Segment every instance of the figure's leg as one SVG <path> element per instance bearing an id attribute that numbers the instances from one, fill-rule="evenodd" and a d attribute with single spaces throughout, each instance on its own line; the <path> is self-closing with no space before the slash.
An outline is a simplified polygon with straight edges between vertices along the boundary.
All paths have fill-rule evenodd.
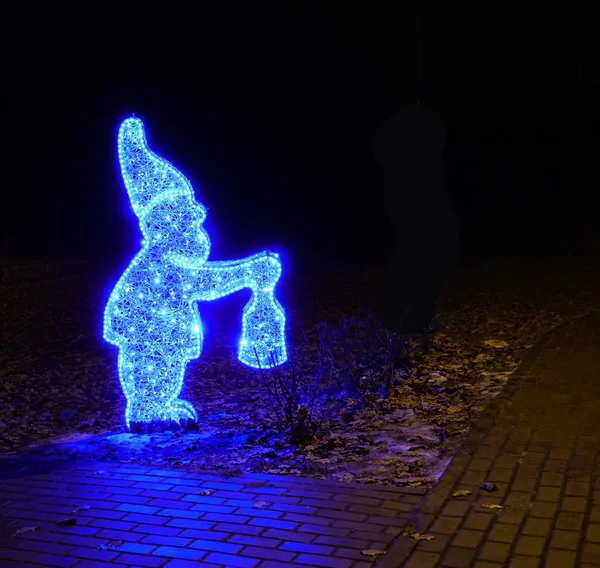
<path id="1" fill-rule="evenodd" d="M 126 417 L 126 424 L 129 429 L 133 423 L 168 422 L 173 421 L 178 422 L 182 419 L 197 420 L 197 413 L 190 403 L 177 398 L 181 391 L 187 361 L 177 354 L 169 358 L 164 356 L 161 351 L 148 348 L 147 346 L 125 346 L 120 349 L 119 356 L 119 376 L 124 394 L 127 400 Z"/>

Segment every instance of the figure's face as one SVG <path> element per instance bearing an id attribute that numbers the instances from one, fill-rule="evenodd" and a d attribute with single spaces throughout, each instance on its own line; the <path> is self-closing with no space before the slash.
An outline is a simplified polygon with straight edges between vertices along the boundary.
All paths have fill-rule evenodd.
<path id="1" fill-rule="evenodd" d="M 206 217 L 206 209 L 191 197 L 181 196 L 173 200 L 164 202 L 154 207 L 144 219 L 143 228 L 149 247 L 158 248 L 164 253 L 174 256 L 184 257 L 195 262 L 202 262 L 207 259 L 210 251 L 210 240 L 202 225 Z"/>

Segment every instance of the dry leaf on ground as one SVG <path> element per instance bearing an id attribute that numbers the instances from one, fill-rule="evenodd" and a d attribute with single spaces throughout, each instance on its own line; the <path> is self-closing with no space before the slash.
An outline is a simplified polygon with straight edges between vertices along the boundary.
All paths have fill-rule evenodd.
<path id="1" fill-rule="evenodd" d="M 471 495 L 473 493 L 469 490 L 463 489 L 464 490 L 459 490 L 455 491 L 452 495 L 452 497 L 458 497 Z"/>
<path id="2" fill-rule="evenodd" d="M 19 534 L 24 534 L 40 530 L 40 526 L 31 526 L 29 527 L 24 527 L 15 531 L 15 533 L 13 533 L 13 536 Z"/>
<path id="3" fill-rule="evenodd" d="M 482 342 L 486 345 L 496 348 L 505 348 L 509 346 L 509 343 L 503 340 L 491 339 L 489 339 Z"/>
<path id="4" fill-rule="evenodd" d="M 422 535 L 419 533 L 414 533 L 410 535 L 410 537 L 416 540 L 424 540 L 429 541 L 435 539 L 435 535 Z"/>
<path id="5" fill-rule="evenodd" d="M 365 556 L 372 557 L 378 557 L 378 556 L 386 554 L 386 550 L 372 549 L 364 549 L 366 550 L 361 550 L 361 554 Z"/>
<path id="6" fill-rule="evenodd" d="M 121 546 L 124 542 L 121 540 L 113 540 L 106 543 L 102 544 L 97 547 L 100 550 L 107 550 Z"/>

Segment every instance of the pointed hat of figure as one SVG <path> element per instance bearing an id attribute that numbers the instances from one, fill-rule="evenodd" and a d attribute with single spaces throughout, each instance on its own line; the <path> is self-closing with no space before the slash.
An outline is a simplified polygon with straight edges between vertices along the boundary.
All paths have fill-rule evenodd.
<path id="1" fill-rule="evenodd" d="M 118 135 L 118 155 L 122 175 L 134 213 L 141 220 L 156 205 L 168 199 L 183 195 L 193 197 L 194 193 L 191 184 L 188 179 L 171 164 L 150 150 L 147 144 L 143 122 L 139 119 L 133 117 L 124 120 L 120 127 Z"/>

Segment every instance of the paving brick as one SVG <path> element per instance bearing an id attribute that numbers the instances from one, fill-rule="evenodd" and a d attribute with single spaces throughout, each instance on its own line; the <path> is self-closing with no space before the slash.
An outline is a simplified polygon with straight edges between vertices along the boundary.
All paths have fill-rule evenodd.
<path id="1" fill-rule="evenodd" d="M 573 531 L 554 530 L 551 537 L 550 544 L 550 548 L 554 548 L 570 550 L 577 550 L 578 545 L 580 537 L 580 533 Z"/>
<path id="2" fill-rule="evenodd" d="M 430 529 L 433 532 L 437 532 L 443 534 L 454 534 L 457 530 L 460 523 L 460 519 L 455 517 L 451 517 L 439 516 L 434 522 Z"/>
<path id="3" fill-rule="evenodd" d="M 152 554 L 158 556 L 163 556 L 171 558 L 177 558 L 189 560 L 202 560 L 206 555 L 205 551 L 188 548 L 162 546 L 155 549 Z"/>
<path id="4" fill-rule="evenodd" d="M 158 483 L 141 482 L 137 482 L 133 484 L 133 488 L 142 489 L 147 489 L 151 490 L 162 491 L 162 490 L 167 491 L 172 490 L 174 486 L 172 484 Z"/>
<path id="5" fill-rule="evenodd" d="M 524 536 L 520 536 L 515 549 L 515 553 L 519 555 L 523 555 L 541 557 L 545 545 L 546 539 L 542 537 Z"/>
<path id="6" fill-rule="evenodd" d="M 354 538 L 370 541 L 383 541 L 390 542 L 394 539 L 393 535 L 383 532 L 378 533 L 366 531 L 353 531 L 350 536 Z"/>
<path id="7" fill-rule="evenodd" d="M 463 475 L 461 479 L 461 485 L 473 485 L 478 486 L 483 483 L 486 479 L 486 472 L 482 471 L 473 471 L 467 470 Z"/>
<path id="8" fill-rule="evenodd" d="M 179 492 L 171 491 L 165 491 L 145 490 L 138 494 L 142 497 L 145 497 L 157 499 L 165 499 L 177 501 L 187 494 Z"/>
<path id="9" fill-rule="evenodd" d="M 191 508 L 193 503 L 181 500 L 161 499 L 152 499 L 147 502 L 148 506 L 159 508 L 184 509 Z"/>
<path id="10" fill-rule="evenodd" d="M 90 522 L 88 526 L 93 527 L 97 527 L 105 529 L 118 530 L 128 531 L 133 529 L 136 525 L 136 523 L 107 519 L 95 519 Z"/>
<path id="11" fill-rule="evenodd" d="M 517 534 L 519 527 L 518 525 L 509 524 L 501 523 L 494 523 L 488 536 L 488 539 L 491 541 L 510 543 L 514 540 Z"/>
<path id="12" fill-rule="evenodd" d="M 209 540 L 197 539 L 192 542 L 189 547 L 208 551 L 214 551 L 221 552 L 229 554 L 235 554 L 241 550 L 244 546 L 233 543 L 213 540 Z"/>
<path id="13" fill-rule="evenodd" d="M 558 502 L 560 499 L 560 488 L 556 487 L 546 486 L 540 486 L 537 491 L 534 498 L 538 501 Z"/>
<path id="14" fill-rule="evenodd" d="M 107 496 L 107 500 L 103 502 L 99 502 L 100 506 L 97 508 L 113 508 L 109 506 L 114 504 L 115 506 L 119 503 L 128 503 L 136 505 L 143 505 L 149 501 L 149 498 L 137 495 L 117 494 L 112 494 Z"/>
<path id="15" fill-rule="evenodd" d="M 319 535 L 334 536 L 339 537 L 345 537 L 350 534 L 351 530 L 347 528 L 341 527 L 333 527 L 316 525 L 314 524 L 304 523 L 299 526 L 298 529 L 299 532 L 304 532 L 311 533 Z M 280 528 L 280 527 L 275 527 L 273 528 Z M 282 529 L 287 527 L 281 527 Z"/>
<path id="16" fill-rule="evenodd" d="M 268 538 L 278 539 L 292 542 L 309 543 L 315 540 L 316 535 L 311 533 L 302 533 L 278 529 L 268 529 L 262 533 L 261 536 Z M 259 528 L 257 527 L 248 527 L 251 528 Z"/>
<path id="17" fill-rule="evenodd" d="M 305 515 L 292 513 L 288 513 L 290 514 L 285 514 L 282 518 L 282 520 L 290 521 L 300 523 L 309 523 L 317 525 L 326 526 L 331 526 L 334 520 L 330 518 L 325 518 L 318 516 Z"/>
<path id="18" fill-rule="evenodd" d="M 480 551 L 478 558 L 481 560 L 485 560 L 502 564 L 506 564 L 508 558 L 510 553 L 510 545 L 505 543 L 497 542 L 485 542 Z"/>
<path id="19" fill-rule="evenodd" d="M 224 522 L 244 524 L 251 520 L 251 517 L 242 515 L 238 515 L 219 513 L 203 513 L 202 516 L 202 520 L 215 522 L 216 523 L 220 522 Z"/>
<path id="20" fill-rule="evenodd" d="M 348 568 L 353 564 L 352 560 L 342 558 L 338 558 L 302 553 L 293 562 L 297 564 L 304 564 L 315 567 L 338 568 Z"/>
<path id="21" fill-rule="evenodd" d="M 290 515 L 284 515 L 284 512 L 269 509 L 251 508 L 241 508 L 236 510 L 234 514 L 237 515 L 266 518 L 273 519 L 283 518 L 284 519 Z"/>
<path id="22" fill-rule="evenodd" d="M 442 516 L 450 516 L 463 517 L 469 512 L 472 507 L 471 503 L 467 501 L 449 501 L 444 508 L 442 512 Z"/>
<path id="23" fill-rule="evenodd" d="M 472 511 L 467 517 L 464 524 L 464 528 L 485 531 L 490 524 L 493 519 L 491 515 L 483 513 Z"/>
<path id="24" fill-rule="evenodd" d="M 583 548 L 582 561 L 587 562 L 591 564 L 597 564 L 600 557 L 600 544 L 585 542 Z"/>
<path id="25" fill-rule="evenodd" d="M 272 510 L 285 512 L 302 514 L 307 515 L 311 515 L 317 511 L 317 508 L 312 507 L 297 505 L 279 503 L 275 503 L 270 505 L 269 509 Z"/>
<path id="26" fill-rule="evenodd" d="M 13 561 L 23 566 L 25 566 L 24 562 L 30 562 L 36 564 L 41 564 L 42 566 L 64 568 L 68 568 L 77 562 L 77 558 L 70 558 L 62 556 L 58 556 L 36 552 L 29 552 L 0 548 L 0 559 Z"/>
<path id="27" fill-rule="evenodd" d="M 213 552 L 206 557 L 206 561 L 212 563 L 225 565 L 230 568 L 238 567 L 241 568 L 253 568 L 259 564 L 260 560 L 252 558 L 237 556 L 221 553 Z"/>
<path id="28" fill-rule="evenodd" d="M 246 525 L 242 524 L 224 523 L 219 523 L 214 526 L 215 531 L 222 531 L 226 532 L 243 534 L 252 535 L 257 535 L 263 532 L 264 528 L 262 527 Z"/>
<path id="29" fill-rule="evenodd" d="M 351 548 L 364 549 L 368 547 L 370 540 L 366 539 L 336 537 L 325 535 L 320 535 L 315 538 L 314 541 L 315 544 L 321 544 L 328 545 L 336 547 L 344 547 Z"/>
<path id="30" fill-rule="evenodd" d="M 141 524 L 136 526 L 131 530 L 145 534 L 161 535 L 168 536 L 175 536 L 183 530 L 179 527 L 175 527 L 156 525 L 145 525 Z"/>
<path id="31" fill-rule="evenodd" d="M 286 551 L 281 549 L 265 548 L 254 546 L 246 546 L 241 553 L 244 556 L 254 557 L 262 559 L 274 560 L 284 562 L 290 562 L 297 556 L 297 552 Z"/>
<path id="32" fill-rule="evenodd" d="M 428 530 L 427 534 L 435 537 L 431 540 L 422 540 L 417 543 L 416 549 L 422 551 L 426 551 L 442 553 L 448 546 L 454 535 L 445 535 L 429 532 Z M 372 544 L 368 546 L 371 548 Z"/>
<path id="33" fill-rule="evenodd" d="M 18 546 L 19 549 L 24 551 L 41 552 L 57 555 L 62 555 L 67 553 L 73 547 L 63 543 L 64 544 L 38 541 L 32 541 L 16 538 L 2 538 L 0 541 L 0 546 L 4 548 L 15 548 Z"/>
<path id="34" fill-rule="evenodd" d="M 485 534 L 483 531 L 478 531 L 466 529 L 460 529 L 456 534 L 453 541 L 452 540 L 452 545 L 455 546 L 473 549 L 477 548 L 482 540 Z"/>
<path id="35" fill-rule="evenodd" d="M 553 550 L 549 550 L 547 555 L 545 564 L 545 568 L 575 568 L 576 555 L 575 552 L 570 551 L 558 550 Z"/>
<path id="36" fill-rule="evenodd" d="M 441 558 L 440 554 L 428 552 L 416 551 L 411 556 L 403 568 L 434 568 L 438 563 Z"/>
<path id="37" fill-rule="evenodd" d="M 462 568 L 470 565 L 475 556 L 475 550 L 465 548 L 451 547 L 443 554 L 442 563 L 444 567 L 453 568 Z"/>
<path id="38" fill-rule="evenodd" d="M 192 529 L 207 530 L 211 528 L 215 525 L 215 522 L 210 521 L 206 520 L 182 519 L 176 518 L 168 520 L 168 517 L 163 517 L 167 527 L 176 527 L 184 529 Z"/>
<path id="39" fill-rule="evenodd" d="M 339 501 L 351 504 L 363 505 L 367 506 L 378 507 L 383 503 L 393 502 L 395 501 L 383 501 L 382 499 L 365 497 L 355 495 L 341 494 L 336 494 L 332 497 L 334 501 Z"/>
<path id="40" fill-rule="evenodd" d="M 149 535 L 140 540 L 141 543 L 158 545 L 162 545 L 180 547 L 184 547 L 188 545 L 193 540 L 190 538 L 186 538 L 170 536 L 154 535 Z"/>
<path id="41" fill-rule="evenodd" d="M 135 523 L 151 524 L 156 525 L 161 525 L 167 522 L 168 518 L 159 516 L 149 515 L 135 513 L 131 513 L 124 516 L 122 520 L 123 520 Z"/>
<path id="42" fill-rule="evenodd" d="M 544 502 L 534 502 L 531 507 L 528 513 L 530 517 L 537 518 L 554 518 L 558 507 L 558 503 Z"/>
<path id="43" fill-rule="evenodd" d="M 119 552 L 112 550 L 99 550 L 94 548 L 80 547 L 76 547 L 69 552 L 69 556 L 80 558 L 109 562 L 118 556 Z"/>
<path id="44" fill-rule="evenodd" d="M 152 552 L 156 547 L 155 545 L 145 544 L 130 542 L 123 542 L 117 549 L 124 552 L 129 552 L 137 554 L 148 554 Z"/>
<path id="45" fill-rule="evenodd" d="M 190 504 L 190 511 L 195 512 L 197 511 L 202 512 L 221 513 L 227 515 L 231 514 L 239 508 L 222 505 L 214 505 L 202 503 L 198 503 L 194 505 Z"/>
<path id="46" fill-rule="evenodd" d="M 231 532 L 225 532 L 214 530 L 205 530 L 191 529 L 187 529 L 180 532 L 178 536 L 182 538 L 197 539 L 212 540 L 219 541 L 223 541 L 227 540 L 231 536 Z"/>
<path id="47" fill-rule="evenodd" d="M 332 546 L 313 544 L 302 543 L 292 542 L 285 542 L 279 547 L 281 551 L 284 550 L 292 552 L 313 554 L 324 555 L 330 555 L 335 548 Z"/>
<path id="48" fill-rule="evenodd" d="M 563 497 L 563 498 L 560 504 L 560 510 L 565 511 L 583 513 L 585 512 L 587 503 L 586 499 L 582 497 Z"/>
<path id="49" fill-rule="evenodd" d="M 486 476 L 486 480 L 491 482 L 500 483 L 507 483 L 510 481 L 513 474 L 511 469 L 507 469 L 493 468 Z"/>
<path id="50" fill-rule="evenodd" d="M 544 472 L 540 478 L 540 483 L 545 486 L 551 486 L 560 487 L 563 485 L 565 477 L 563 473 L 556 473 Z"/>
<path id="51" fill-rule="evenodd" d="M 576 481 L 567 481 L 565 489 L 565 495 L 570 496 L 578 496 L 587 497 L 590 489 L 590 484 L 588 483 Z"/>
<path id="52" fill-rule="evenodd" d="M 227 542 L 232 543 L 249 546 L 254 546 L 264 548 L 277 548 L 279 547 L 284 550 L 288 550 L 279 546 L 283 543 L 280 539 L 274 539 L 256 536 L 246 535 L 238 535 L 236 534 L 227 539 Z M 284 543 L 287 544 L 296 544 L 299 546 L 305 546 L 298 543 Z"/>
<path id="53" fill-rule="evenodd" d="M 256 518 L 250 519 L 248 524 L 253 526 L 257 526 L 269 528 L 273 528 L 285 530 L 294 530 L 298 527 L 299 523 L 296 522 L 286 521 L 276 519 Z M 320 527 L 324 529 L 329 527 Z M 306 524 L 301 526 L 307 526 Z"/>
<path id="54" fill-rule="evenodd" d="M 158 557 L 154 557 L 145 555 L 125 553 L 116 558 L 116 561 L 129 566 L 155 568 L 160 568 L 167 562 L 167 559 Z"/>
<path id="55" fill-rule="evenodd" d="M 589 542 L 600 543 L 600 524 L 589 524 L 586 531 L 585 540 Z"/>
<path id="56" fill-rule="evenodd" d="M 122 531 L 110 529 L 104 529 L 95 535 L 98 538 L 102 538 L 110 540 L 122 540 L 136 542 L 140 540 L 143 536 L 143 534 L 130 531 Z"/>

